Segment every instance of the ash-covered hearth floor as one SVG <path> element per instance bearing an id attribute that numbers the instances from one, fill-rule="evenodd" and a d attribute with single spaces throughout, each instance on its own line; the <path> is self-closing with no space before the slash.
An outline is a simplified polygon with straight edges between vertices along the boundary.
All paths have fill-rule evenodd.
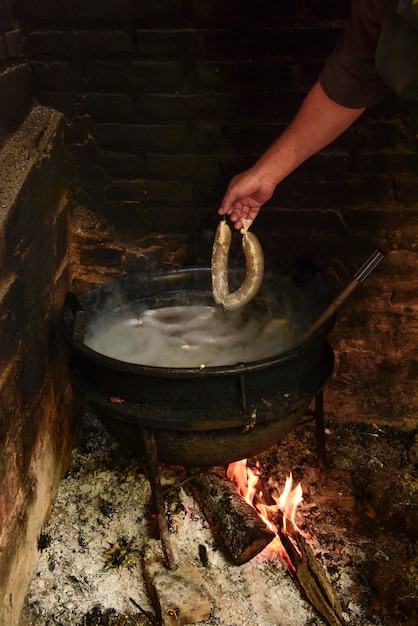
<path id="1" fill-rule="evenodd" d="M 352 626 L 412 626 L 418 623 L 418 580 L 417 557 L 418 521 L 417 432 L 399 430 L 379 424 L 343 424 L 327 421 L 328 470 L 326 483 L 318 476 L 313 423 L 302 424 L 282 442 L 258 457 L 263 480 L 282 488 L 290 470 L 295 481 L 302 483 L 304 498 L 297 521 L 314 553 L 327 572 L 343 606 L 346 623 Z M 147 626 L 157 623 L 143 577 L 142 558 L 145 547 L 156 535 L 155 517 L 152 510 L 150 486 L 146 477 L 146 466 L 131 456 L 109 437 L 95 417 L 86 412 L 68 473 L 60 483 L 49 518 L 39 539 L 40 556 L 36 573 L 28 592 L 19 626 Z M 185 485 L 179 486 L 184 477 L 182 468 L 162 466 L 162 476 L 171 541 L 177 561 L 192 563 L 198 568 L 213 602 L 212 616 L 200 626 L 318 626 L 325 623 L 304 599 L 280 561 L 263 553 L 244 565 L 236 566 L 229 563 L 204 516 Z"/>

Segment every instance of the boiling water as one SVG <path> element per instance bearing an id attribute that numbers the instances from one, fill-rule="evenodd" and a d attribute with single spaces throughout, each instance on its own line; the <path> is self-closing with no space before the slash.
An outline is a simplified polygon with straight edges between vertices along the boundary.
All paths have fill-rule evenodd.
<path id="1" fill-rule="evenodd" d="M 242 362 L 250 362 L 278 355 L 291 347 L 293 340 L 292 327 L 285 317 L 268 318 L 244 311 L 228 312 L 219 307 L 207 305 L 185 305 L 183 306 L 168 306 L 143 310 L 138 317 L 121 316 L 111 319 L 104 320 L 89 333 L 85 340 L 86 345 L 100 353 L 121 361 L 149 366 L 168 367 L 203 367 L 230 365 Z"/>

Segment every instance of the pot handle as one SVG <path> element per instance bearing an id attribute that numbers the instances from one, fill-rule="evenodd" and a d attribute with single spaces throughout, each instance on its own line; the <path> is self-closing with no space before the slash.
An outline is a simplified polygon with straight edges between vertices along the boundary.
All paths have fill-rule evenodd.
<path id="1" fill-rule="evenodd" d="M 358 271 L 354 274 L 354 279 L 360 283 L 362 283 L 384 258 L 384 254 L 381 250 L 377 249 L 373 253 Z"/>
<path id="2" fill-rule="evenodd" d="M 368 259 L 355 274 L 353 279 L 343 291 L 330 305 L 314 324 L 310 327 L 304 338 L 302 343 L 304 342 L 320 328 L 336 311 L 356 287 L 366 279 L 369 275 L 379 264 L 384 259 L 384 253 L 377 248 Z"/>
<path id="3" fill-rule="evenodd" d="M 72 292 L 67 292 L 65 299 L 64 307 L 71 311 L 73 317 L 72 322 L 72 330 L 71 334 L 73 342 L 79 342 L 83 341 L 87 327 L 87 314 L 76 295 Z"/>

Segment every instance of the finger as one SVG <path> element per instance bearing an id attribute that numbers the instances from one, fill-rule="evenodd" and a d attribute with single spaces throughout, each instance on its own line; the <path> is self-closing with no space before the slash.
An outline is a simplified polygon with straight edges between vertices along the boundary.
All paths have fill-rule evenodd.
<path id="1" fill-rule="evenodd" d="M 218 210 L 218 214 L 223 215 L 229 215 L 233 212 L 234 208 L 233 204 L 229 202 L 224 200 L 221 205 L 221 206 Z"/>
<path id="2" fill-rule="evenodd" d="M 242 210 L 242 203 L 237 201 L 236 201 L 228 203 L 229 202 L 223 202 L 221 207 L 217 210 L 220 215 L 227 215 L 231 216 L 235 213 L 240 214 Z"/>
<path id="3" fill-rule="evenodd" d="M 234 228 L 238 230 L 242 228 L 241 213 L 239 212 L 233 211 L 230 216 L 230 220 L 233 224 Z"/>

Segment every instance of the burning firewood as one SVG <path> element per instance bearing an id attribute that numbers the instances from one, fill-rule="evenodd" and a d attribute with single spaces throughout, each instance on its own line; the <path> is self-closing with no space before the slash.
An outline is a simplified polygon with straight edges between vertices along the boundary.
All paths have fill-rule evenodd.
<path id="1" fill-rule="evenodd" d="M 302 499 L 302 489 L 300 484 L 292 488 L 292 475 L 288 477 L 284 490 L 279 499 L 274 497 L 260 479 L 260 476 L 249 468 L 245 460 L 229 465 L 227 475 L 237 483 L 240 491 L 246 499 L 258 512 L 270 529 L 274 529 L 277 543 L 274 547 L 296 584 L 315 610 L 325 619 L 330 626 L 342 626 L 342 609 L 338 598 L 325 571 L 306 542 L 295 521 L 296 508 Z"/>
<path id="2" fill-rule="evenodd" d="M 341 605 L 328 577 L 320 562 L 316 558 L 294 521 L 294 516 L 299 496 L 301 500 L 301 487 L 292 490 L 290 476 L 283 495 L 287 492 L 289 502 L 284 505 L 271 496 L 266 486 L 261 484 L 258 476 L 246 467 L 246 461 L 229 465 L 227 476 L 224 468 L 217 467 L 201 473 L 193 473 L 192 488 L 195 499 L 199 502 L 205 514 L 218 533 L 219 539 L 235 564 L 242 564 L 255 556 L 274 540 L 272 547 L 288 570 L 295 583 L 312 606 L 326 621 L 331 626 L 341 626 L 343 622 Z M 237 478 L 237 471 L 248 482 L 243 486 Z M 266 517 L 260 517 L 262 510 L 266 512 Z M 239 484 L 239 489 L 233 480 Z"/>
<path id="3" fill-rule="evenodd" d="M 288 569 L 293 579 L 313 607 L 327 622 L 331 626 L 339 626 L 343 623 L 342 616 L 342 609 L 338 598 L 325 571 L 320 563 L 315 557 L 311 549 L 296 526 L 290 520 L 286 520 L 286 529 L 284 531 L 283 516 L 279 515 L 276 521 L 278 529 L 277 534 L 289 560 Z"/>
<path id="4" fill-rule="evenodd" d="M 204 472 L 196 472 L 192 470 L 193 479 L 190 484 L 194 497 L 199 504 L 208 520 L 216 530 L 219 540 L 234 564 L 242 564 L 250 560 L 264 549 L 275 537 L 274 533 L 268 529 L 253 507 L 246 502 L 238 492 L 234 483 L 226 477 L 225 469 L 220 466 Z"/>

